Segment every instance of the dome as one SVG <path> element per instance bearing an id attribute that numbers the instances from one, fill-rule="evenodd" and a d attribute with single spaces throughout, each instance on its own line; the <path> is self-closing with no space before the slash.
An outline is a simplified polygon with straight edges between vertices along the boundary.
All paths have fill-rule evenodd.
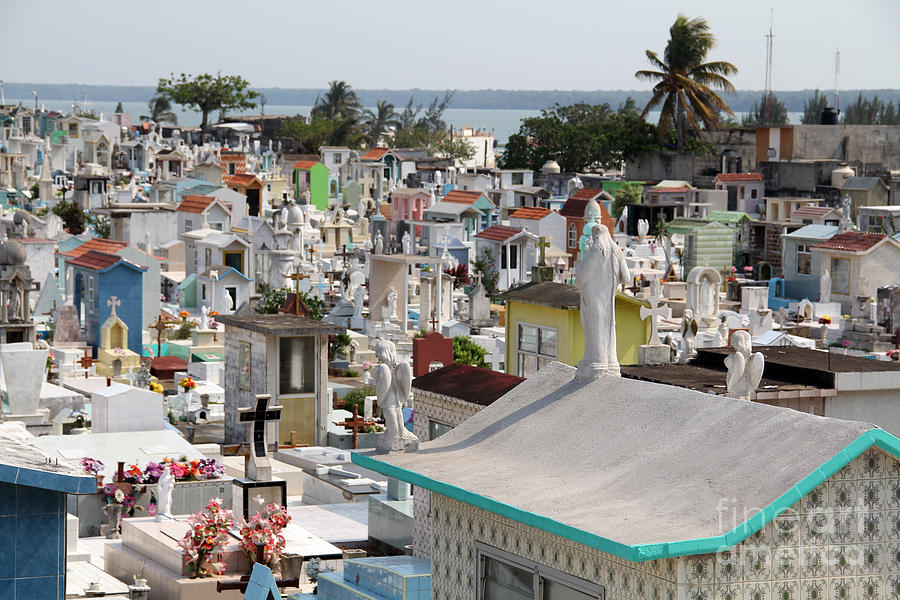
<path id="1" fill-rule="evenodd" d="M 542 174 L 558 174 L 561 172 L 561 168 L 559 164 L 554 160 L 549 160 L 545 162 L 541 169 Z"/>
<path id="2" fill-rule="evenodd" d="M 601 210 L 599 205 L 596 199 L 592 199 L 586 204 L 584 214 L 584 218 L 586 222 L 593 221 L 599 221 L 601 217 Z"/>
<path id="3" fill-rule="evenodd" d="M 293 204 L 288 211 L 287 225 L 299 225 L 303 224 L 303 214 L 301 209 L 297 204 Z"/>
<path id="4" fill-rule="evenodd" d="M 24 265 L 27 258 L 27 253 L 24 245 L 17 241 L 13 240 L 8 240 L 0 246 L 0 265 L 7 266 L 11 266 Z"/>

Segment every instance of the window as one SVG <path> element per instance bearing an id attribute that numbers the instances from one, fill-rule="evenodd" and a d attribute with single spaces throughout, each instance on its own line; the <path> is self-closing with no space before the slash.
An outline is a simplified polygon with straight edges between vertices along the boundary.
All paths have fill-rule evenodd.
<path id="1" fill-rule="evenodd" d="M 810 246 L 806 244 L 798 244 L 797 249 L 797 273 L 807 275 L 811 274 L 811 253 Z"/>
<path id="2" fill-rule="evenodd" d="M 92 276 L 89 279 L 89 305 L 92 310 L 96 310 L 95 285 L 95 280 Z"/>
<path id="3" fill-rule="evenodd" d="M 185 231 L 192 231 L 193 229 L 193 223 L 192 219 L 186 219 L 185 222 Z"/>
<path id="4" fill-rule="evenodd" d="M 745 186 L 739 186 L 739 199 L 744 199 L 745 197 Z"/>
<path id="5" fill-rule="evenodd" d="M 477 600 L 605 600 L 605 587 L 550 568 L 531 560 L 516 556 L 476 541 Z"/>
<path id="6" fill-rule="evenodd" d="M 831 264 L 830 275 L 832 279 L 832 292 L 838 294 L 849 294 L 849 278 L 850 264 L 848 259 L 831 258 Z"/>
<path id="7" fill-rule="evenodd" d="M 205 284 L 202 284 L 201 289 L 201 300 L 205 301 L 207 299 L 206 286 Z"/>
<path id="8" fill-rule="evenodd" d="M 868 231 L 881 231 L 881 223 L 880 221 L 881 217 L 873 215 L 868 216 Z"/>
<path id="9" fill-rule="evenodd" d="M 243 390 L 251 390 L 251 346 L 249 342 L 240 341 L 238 346 L 239 352 L 238 362 L 239 378 L 239 388 Z"/>
<path id="10" fill-rule="evenodd" d="M 228 162 L 228 174 L 233 176 L 236 172 L 236 167 L 234 162 L 230 162 L 229 164 Z"/>
<path id="11" fill-rule="evenodd" d="M 77 137 L 78 133 L 77 127 L 77 123 L 70 123 L 68 126 L 68 133 L 70 137 Z"/>
<path id="12" fill-rule="evenodd" d="M 578 243 L 578 234 L 576 225 L 573 223 L 568 226 L 568 247 L 573 249 L 577 247 Z"/>
<path id="13" fill-rule="evenodd" d="M 517 254 L 518 246 L 514 245 L 510 245 L 507 247 L 500 247 L 500 254 L 501 262 L 500 269 L 517 269 Z M 508 252 L 508 258 L 506 257 Z"/>
<path id="14" fill-rule="evenodd" d="M 301 394 L 314 392 L 316 356 L 315 346 L 316 336 L 305 336 L 301 337 L 279 337 L 279 394 Z"/>
<path id="15" fill-rule="evenodd" d="M 212 262 L 212 252 L 210 248 L 206 248 L 205 251 L 205 265 L 207 268 L 211 266 Z"/>
<path id="16" fill-rule="evenodd" d="M 511 181 L 512 185 L 522 185 L 524 181 L 524 173 L 511 173 Z"/>
<path id="17" fill-rule="evenodd" d="M 454 428 L 453 426 L 449 425 L 436 421 L 429 420 L 429 440 L 433 440 L 446 433 Z"/>
<path id="18" fill-rule="evenodd" d="M 517 375 L 525 377 L 532 375 L 549 363 L 557 359 L 558 349 L 558 334 L 556 328 L 547 328 L 523 323 L 519 323 L 517 349 L 518 354 Z"/>
<path id="19" fill-rule="evenodd" d="M 210 228 L 217 231 L 223 231 L 223 224 L 220 222 L 215 222 L 210 224 Z"/>
<path id="20" fill-rule="evenodd" d="M 342 154 L 340 153 L 334 153 L 333 158 L 333 160 L 334 164 L 339 165 L 342 163 Z"/>
<path id="21" fill-rule="evenodd" d="M 758 195 L 758 189 L 754 188 L 752 188 L 751 191 L 751 196 L 750 194 L 751 199 L 757 199 Z"/>

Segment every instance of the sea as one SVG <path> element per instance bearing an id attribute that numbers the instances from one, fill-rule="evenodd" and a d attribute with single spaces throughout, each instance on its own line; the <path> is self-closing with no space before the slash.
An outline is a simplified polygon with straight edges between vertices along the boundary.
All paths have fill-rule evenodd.
<path id="1" fill-rule="evenodd" d="M 507 109 L 447 108 L 444 114 L 444 120 L 456 129 L 463 127 L 473 127 L 493 132 L 499 146 L 505 145 L 510 135 L 517 132 L 523 119 L 539 115 L 541 110 Z M 308 115 L 312 107 L 301 105 L 278 105 L 266 104 L 265 113 L 269 115 Z M 200 113 L 174 105 L 174 111 L 178 117 L 178 123 L 187 126 L 199 126 L 201 118 Z M 41 98 L 39 103 L 48 110 L 55 110 L 63 112 L 72 112 L 73 104 L 71 100 L 54 100 Z M 135 122 L 139 117 L 148 113 L 147 104 L 140 102 L 122 102 L 124 111 L 131 114 Z M 86 107 L 100 113 L 111 113 L 116 109 L 117 101 L 89 101 Z M 790 112 L 788 115 L 790 124 L 800 124 L 803 112 Z M 16 104 L 21 101 L 24 105 L 31 105 L 33 98 L 24 99 L 6 98 L 6 104 Z M 648 114 L 648 121 L 657 122 L 660 113 L 653 111 Z M 739 122 L 745 113 L 737 112 L 736 118 Z M 210 117 L 217 118 L 217 112 Z"/>

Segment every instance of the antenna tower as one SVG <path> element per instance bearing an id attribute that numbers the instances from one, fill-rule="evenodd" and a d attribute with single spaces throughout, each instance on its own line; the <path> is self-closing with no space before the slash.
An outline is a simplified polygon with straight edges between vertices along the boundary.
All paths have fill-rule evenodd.
<path id="1" fill-rule="evenodd" d="M 839 114 L 839 85 L 840 63 L 840 53 L 839 48 L 835 54 L 834 88 L 834 106 L 836 114 Z"/>
<path id="2" fill-rule="evenodd" d="M 768 35 L 766 35 L 767 41 L 766 75 L 765 90 L 764 117 L 765 123 L 771 123 L 771 117 L 772 92 L 773 66 L 773 41 L 774 37 L 773 30 L 774 8 L 770 8 L 770 27 Z"/>

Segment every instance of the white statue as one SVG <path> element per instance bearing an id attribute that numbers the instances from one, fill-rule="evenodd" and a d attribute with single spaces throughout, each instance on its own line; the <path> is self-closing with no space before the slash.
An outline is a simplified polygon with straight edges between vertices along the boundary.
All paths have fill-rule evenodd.
<path id="1" fill-rule="evenodd" d="M 387 296 L 386 305 L 383 311 L 383 320 L 387 322 L 397 320 L 397 303 L 398 293 L 394 287 L 390 287 Z"/>
<path id="2" fill-rule="evenodd" d="M 157 500 L 157 510 L 156 521 L 163 521 L 164 518 L 173 518 L 171 513 L 172 495 L 175 483 L 175 478 L 171 472 L 171 463 L 166 463 L 162 473 L 159 478 L 156 492 Z"/>
<path id="3" fill-rule="evenodd" d="M 410 235 L 408 231 L 405 231 L 402 237 L 402 243 L 403 253 L 407 255 L 411 254 L 411 239 Z"/>
<path id="4" fill-rule="evenodd" d="M 283 206 L 280 212 L 280 227 L 284 229 L 287 225 L 288 215 L 288 210 L 286 206 Z"/>
<path id="5" fill-rule="evenodd" d="M 229 311 L 234 309 L 234 299 L 223 284 L 220 288 L 220 302 L 223 311 Z"/>
<path id="6" fill-rule="evenodd" d="M 399 362 L 394 343 L 388 340 L 379 339 L 375 346 L 376 357 L 382 362 L 373 369 L 376 382 L 376 393 L 378 404 L 381 408 L 385 422 L 385 433 L 377 441 L 377 451 L 382 452 L 389 452 L 397 450 L 414 451 L 418 449 L 419 439 L 405 427 L 402 408 L 410 393 L 412 377 L 412 371 L 408 361 Z"/>
<path id="7" fill-rule="evenodd" d="M 711 286 L 708 279 L 704 278 L 700 284 L 698 303 L 698 308 L 699 316 L 709 316 L 713 314 L 714 310 L 714 304 L 711 300 Z"/>
<path id="8" fill-rule="evenodd" d="M 435 172 L 434 177 L 434 183 L 439 186 L 442 185 L 443 181 L 443 173 L 439 170 Z"/>
<path id="9" fill-rule="evenodd" d="M 802 299 L 798 306 L 798 313 L 804 322 L 812 321 L 814 314 L 814 308 L 811 302 L 806 298 Z"/>
<path id="10" fill-rule="evenodd" d="M 823 303 L 828 303 L 830 300 L 832 282 L 829 270 L 825 269 L 820 281 L 820 296 L 819 301 Z"/>
<path id="11" fill-rule="evenodd" d="M 649 231 L 649 224 L 648 220 L 644 219 L 639 219 L 637 224 L 637 228 L 639 239 L 642 243 L 644 241 Z"/>
<path id="12" fill-rule="evenodd" d="M 362 319 L 362 315 L 364 299 L 365 295 L 365 288 L 361 285 L 357 285 L 353 293 L 354 307 L 353 319 Z"/>
<path id="13" fill-rule="evenodd" d="M 750 396 L 756 389 L 762 377 L 764 368 L 764 358 L 761 352 L 751 353 L 751 337 L 748 331 L 739 330 L 732 333 L 732 346 L 735 352 L 726 357 L 725 364 L 728 370 L 726 378 L 726 386 L 729 394 L 734 398 L 750 400 Z"/>
<path id="14" fill-rule="evenodd" d="M 623 253 L 612 239 L 606 226 L 598 223 L 591 228 L 591 240 L 587 243 L 583 257 L 576 270 L 576 284 L 580 291 L 581 305 L 580 313 L 585 343 L 584 356 L 577 366 L 576 378 L 583 381 L 597 378 L 601 375 L 620 375 L 620 370 L 617 358 L 615 314 L 614 308 L 616 291 L 620 283 L 626 285 L 630 282 L 630 275 Z"/>
<path id="15" fill-rule="evenodd" d="M 200 325 L 199 330 L 209 330 L 208 319 L 209 311 L 208 307 L 204 305 L 201 309 Z"/>
<path id="16" fill-rule="evenodd" d="M 683 344 L 682 351 L 679 360 L 679 364 L 687 364 L 693 353 L 693 341 L 698 329 L 698 323 L 693 317 L 693 310 L 685 308 L 683 312 L 683 316 L 681 328 L 681 332 Z"/>
<path id="17" fill-rule="evenodd" d="M 380 231 L 376 231 L 375 238 L 375 254 L 384 254 L 384 240 L 382 235 Z"/>

